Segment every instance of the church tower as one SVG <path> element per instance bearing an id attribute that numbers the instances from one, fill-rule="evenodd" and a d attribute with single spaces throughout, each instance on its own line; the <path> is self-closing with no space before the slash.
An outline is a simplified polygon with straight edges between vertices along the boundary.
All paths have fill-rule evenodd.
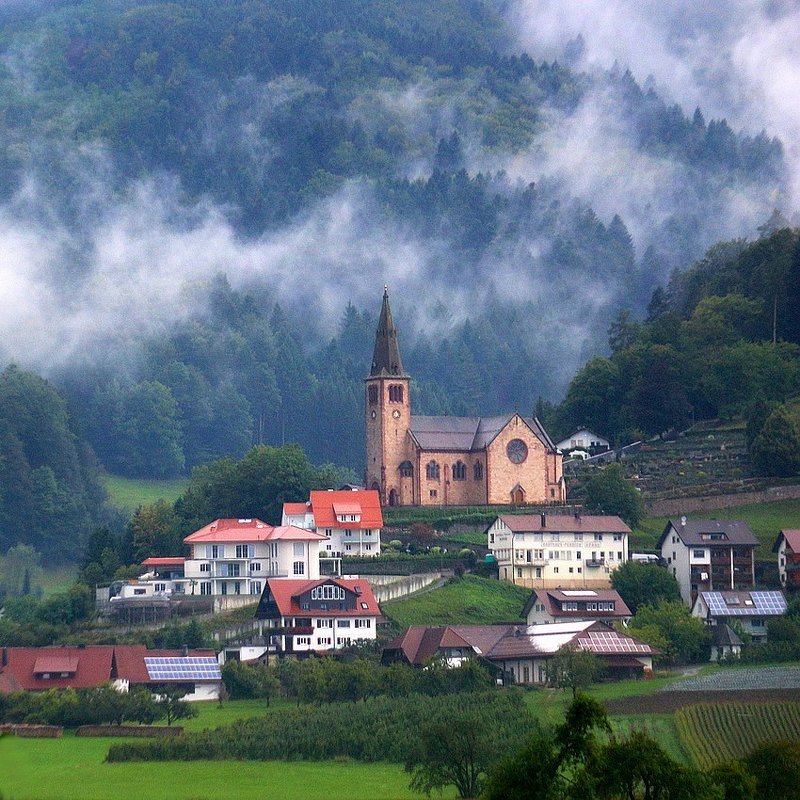
<path id="1" fill-rule="evenodd" d="M 383 505 L 410 505 L 416 503 L 413 495 L 413 466 L 408 454 L 411 417 L 410 379 L 405 373 L 401 361 L 396 331 L 389 306 L 388 287 L 384 286 L 383 301 L 377 328 L 372 362 L 369 376 L 365 378 L 365 409 L 366 451 L 365 488 L 378 490 Z"/>

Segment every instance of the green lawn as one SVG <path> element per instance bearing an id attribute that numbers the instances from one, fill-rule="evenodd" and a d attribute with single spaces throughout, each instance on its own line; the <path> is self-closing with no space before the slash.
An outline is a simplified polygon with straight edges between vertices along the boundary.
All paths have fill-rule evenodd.
<path id="1" fill-rule="evenodd" d="M 106 474 L 102 480 L 105 487 L 109 494 L 111 504 L 120 509 L 131 512 L 142 505 L 149 505 L 162 498 L 171 504 L 185 491 L 189 479 L 154 480 L 131 479 Z"/>
<path id="2" fill-rule="evenodd" d="M 414 625 L 485 624 L 521 621 L 523 607 L 531 592 L 507 582 L 465 574 L 461 579 L 454 579 L 440 588 L 382 604 L 383 613 L 403 627 Z"/>
<path id="3" fill-rule="evenodd" d="M 0 737 L 0 795 L 7 800 L 107 800 L 114 797 L 147 797 L 152 800 L 238 800 L 243 797 L 264 798 L 271 800 L 351 800 L 356 797 L 383 800 L 417 797 L 408 788 L 409 777 L 398 764 L 364 764 L 352 762 L 172 762 L 105 764 L 104 760 L 109 744 L 120 739 L 82 738 L 67 735 L 60 739 L 23 739 L 11 736 Z"/>

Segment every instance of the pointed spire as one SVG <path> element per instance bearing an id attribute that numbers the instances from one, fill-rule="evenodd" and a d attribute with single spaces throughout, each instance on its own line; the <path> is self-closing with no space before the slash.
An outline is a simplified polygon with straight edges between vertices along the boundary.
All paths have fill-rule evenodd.
<path id="1" fill-rule="evenodd" d="M 383 301 L 376 334 L 370 376 L 389 375 L 405 376 L 400 356 L 397 335 L 393 321 L 388 299 L 388 286 L 384 285 Z"/>

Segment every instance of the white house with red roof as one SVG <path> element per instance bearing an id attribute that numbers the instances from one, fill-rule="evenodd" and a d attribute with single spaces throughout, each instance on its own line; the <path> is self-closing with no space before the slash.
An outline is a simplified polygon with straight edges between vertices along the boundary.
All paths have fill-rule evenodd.
<path id="1" fill-rule="evenodd" d="M 630 610 L 617 591 L 612 589 L 538 589 L 531 594 L 523 610 L 523 614 L 529 625 L 595 620 L 599 620 L 611 624 L 615 622 L 627 623 L 632 615 Z"/>
<path id="2" fill-rule="evenodd" d="M 317 579 L 320 574 L 320 547 L 327 541 L 325 536 L 312 530 L 291 525 L 272 526 L 256 518 L 236 519 L 216 519 L 183 539 L 191 551 L 188 558 L 149 558 L 142 562 L 147 571 L 137 580 L 126 582 L 111 599 L 119 601 L 165 601 L 174 595 L 226 596 L 228 605 L 238 596 L 252 601 L 262 593 L 267 578 L 284 578 Z"/>
<path id="3" fill-rule="evenodd" d="M 199 595 L 262 595 L 266 579 L 279 577 L 312 580 L 319 579 L 320 546 L 325 542 L 326 537 L 313 531 L 291 525 L 272 526 L 255 518 L 241 519 L 217 519 L 184 539 L 191 552 L 184 565 L 185 580 L 197 585 Z"/>
<path id="4" fill-rule="evenodd" d="M 280 654 L 293 654 L 331 652 L 345 648 L 359 641 L 376 639 L 377 622 L 381 615 L 377 602 L 367 581 L 362 579 L 344 579 L 336 577 L 327 577 L 316 580 L 268 579 L 255 616 L 262 621 L 261 634 L 269 643 L 269 651 Z"/>
<path id="5" fill-rule="evenodd" d="M 312 530 L 324 535 L 326 540 L 321 547 L 321 557 L 326 558 L 339 558 L 347 556 L 380 556 L 381 543 L 380 539 L 383 520 L 379 494 L 376 490 L 357 489 L 311 491 L 309 500 L 304 503 L 285 503 L 283 508 L 282 523 Z"/>
<path id="6" fill-rule="evenodd" d="M 135 687 L 143 687 L 157 691 L 159 687 L 169 684 L 181 686 L 187 693 L 184 698 L 188 701 L 218 699 L 222 683 L 221 671 L 214 650 L 148 650 L 142 645 L 89 645 L 91 646 L 7 647 L 0 648 L 0 693 L 18 691 L 44 691 L 49 689 L 90 688 L 110 684 L 119 691 L 126 692 Z"/>

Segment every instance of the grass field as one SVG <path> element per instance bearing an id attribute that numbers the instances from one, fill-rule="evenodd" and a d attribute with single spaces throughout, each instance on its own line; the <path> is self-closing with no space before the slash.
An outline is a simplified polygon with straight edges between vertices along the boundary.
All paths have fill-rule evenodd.
<path id="1" fill-rule="evenodd" d="M 345 762 L 177 762 L 106 764 L 104 760 L 109 744 L 120 739 L 80 738 L 67 735 L 60 739 L 23 739 L 8 735 L 0 739 L 0 793 L 5 800 L 105 800 L 109 798 L 146 796 L 151 800 L 238 800 L 245 797 L 273 800 L 351 800 L 356 797 L 389 800 L 416 797 L 408 788 L 409 777 L 400 765 Z"/>
<path id="2" fill-rule="evenodd" d="M 130 479 L 107 474 L 103 478 L 103 484 L 108 492 L 111 505 L 125 511 L 135 511 L 139 506 L 152 504 L 160 499 L 172 503 L 182 494 L 188 483 L 188 479 L 158 480 Z"/>
<path id="3" fill-rule="evenodd" d="M 403 627 L 414 625 L 485 624 L 521 621 L 523 607 L 531 591 L 506 582 L 465 574 L 461 579 L 452 580 L 440 588 L 382 604 L 383 613 Z"/>

